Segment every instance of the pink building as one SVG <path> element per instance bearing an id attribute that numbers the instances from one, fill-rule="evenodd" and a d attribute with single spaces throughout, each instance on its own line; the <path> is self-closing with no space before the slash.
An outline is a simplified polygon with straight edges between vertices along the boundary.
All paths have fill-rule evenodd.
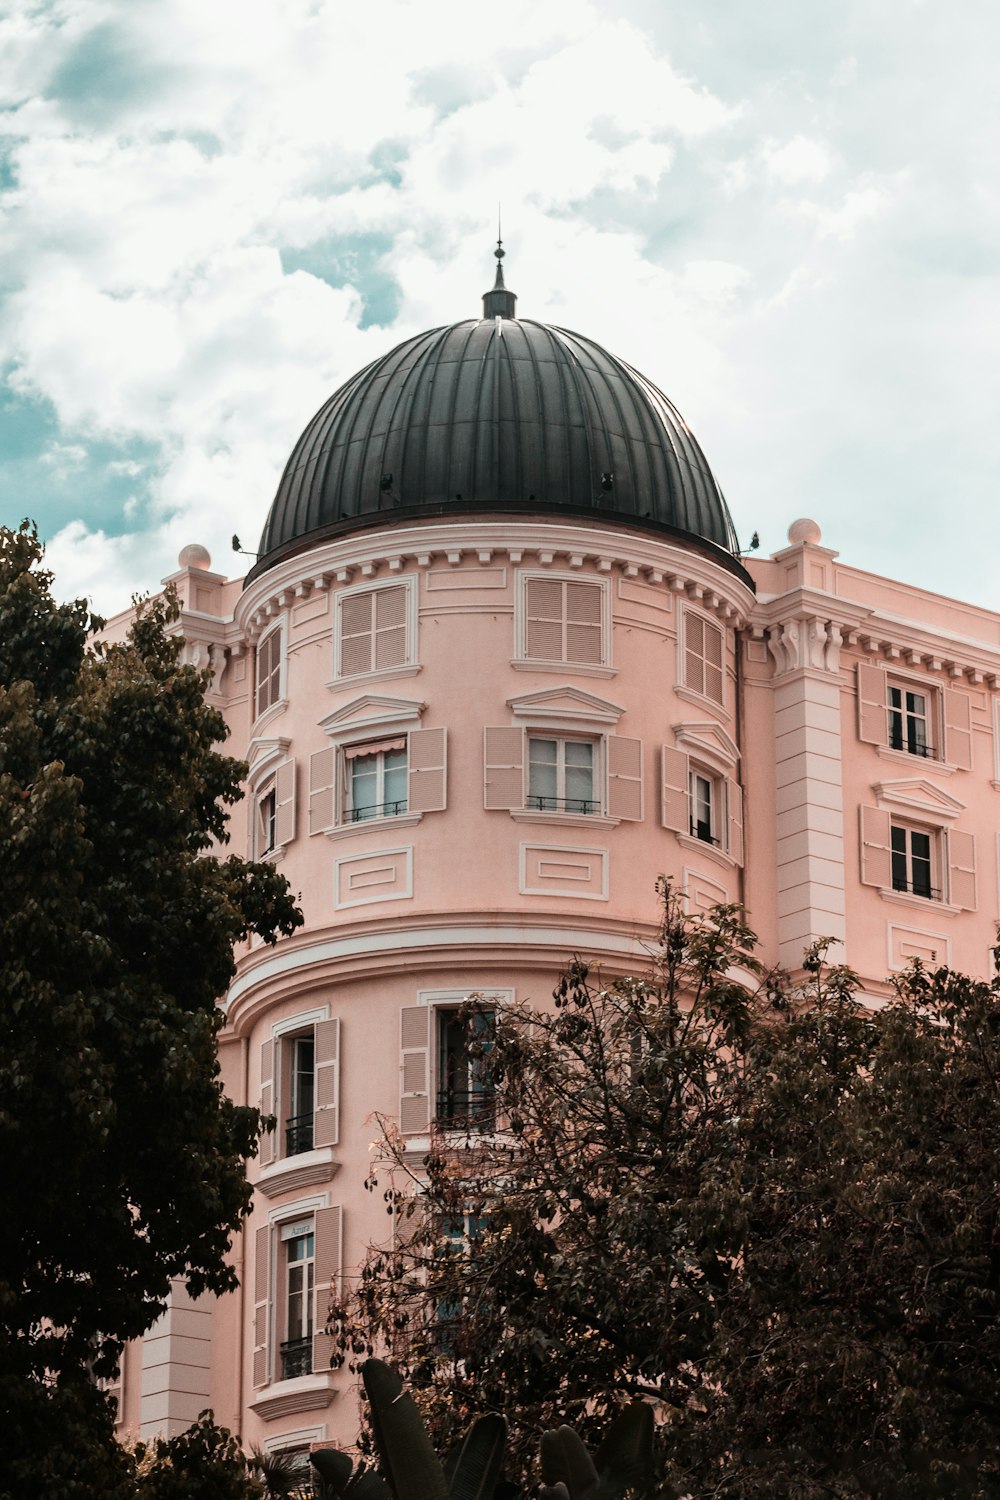
<path id="1" fill-rule="evenodd" d="M 185 548 L 175 575 L 189 659 L 214 670 L 213 694 L 251 771 L 233 840 L 285 872 L 307 919 L 294 938 L 244 951 L 225 1005 L 222 1064 L 229 1093 L 279 1117 L 253 1173 L 255 1211 L 235 1251 L 242 1293 L 193 1305 L 180 1288 L 157 1326 L 126 1354 L 121 1391 L 122 1426 L 143 1433 L 180 1431 L 207 1405 L 248 1444 L 296 1450 L 356 1433 L 352 1376 L 331 1370 L 323 1325 L 331 1280 L 352 1276 L 369 1242 L 386 1236 L 384 1205 L 362 1190 L 377 1112 L 396 1117 L 419 1161 L 432 1127 L 488 1126 L 489 1106 L 471 1070 L 455 1010 L 469 993 L 545 1001 L 566 958 L 577 952 L 615 974 L 635 971 L 655 924 L 654 880 L 666 872 L 694 907 L 742 900 L 769 960 L 795 969 L 809 940 L 827 935 L 876 996 L 913 956 L 986 976 L 1000 907 L 1000 616 L 842 565 L 811 520 L 794 521 L 787 547 L 768 559 L 742 557 L 724 500 L 701 450 L 675 408 L 648 380 L 586 338 L 517 317 L 499 268 L 481 317 L 414 337 L 356 376 L 309 422 L 287 465 L 249 577 L 227 582 L 200 547 Z"/>

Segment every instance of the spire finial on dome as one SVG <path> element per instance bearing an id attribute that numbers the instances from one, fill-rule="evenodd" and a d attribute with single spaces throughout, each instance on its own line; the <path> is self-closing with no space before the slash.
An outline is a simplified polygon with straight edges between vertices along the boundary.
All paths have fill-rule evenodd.
<path id="1" fill-rule="evenodd" d="M 494 252 L 497 262 L 495 281 L 492 289 L 483 295 L 483 319 L 499 317 L 513 319 L 515 315 L 516 295 L 505 288 L 502 261 L 506 253 L 503 248 L 501 235 L 500 214 L 498 205 L 498 232 L 497 247 Z"/>

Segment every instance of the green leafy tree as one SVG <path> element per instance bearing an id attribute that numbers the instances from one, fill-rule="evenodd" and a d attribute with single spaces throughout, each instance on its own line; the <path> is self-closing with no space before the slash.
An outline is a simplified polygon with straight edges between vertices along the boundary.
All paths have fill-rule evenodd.
<path id="1" fill-rule="evenodd" d="M 141 608 L 126 643 L 101 648 L 87 644 L 92 623 L 84 603 L 56 604 L 34 530 L 0 531 L 0 939 L 0 1146 L 5 1204 L 0 1226 L 0 1493 L 22 1498 L 50 1479 L 64 1497 L 114 1494 L 125 1473 L 111 1437 L 109 1405 L 93 1383 L 114 1370 L 123 1341 L 142 1333 L 157 1316 L 174 1277 L 184 1277 L 193 1294 L 227 1291 L 236 1281 L 225 1254 L 249 1206 L 244 1160 L 255 1152 L 261 1122 L 257 1111 L 235 1106 L 222 1092 L 214 1048 L 222 1017 L 217 1005 L 234 971 L 233 944 L 253 932 L 271 942 L 301 922 L 283 878 L 268 867 L 208 854 L 226 835 L 227 808 L 238 800 L 243 766 L 215 749 L 227 732 L 220 715 L 203 701 L 207 677 L 181 664 L 174 602 L 164 598 Z"/>
<path id="2" fill-rule="evenodd" d="M 1000 1492 L 1000 1275 L 1000 987 L 947 971 L 910 970 L 884 1007 L 860 1003 L 855 975 L 823 964 L 822 944 L 807 956 L 808 984 L 795 991 L 760 967 L 738 908 L 722 907 L 695 921 L 666 890 L 662 929 L 648 976 L 605 981 L 575 961 L 544 1012 L 521 1005 L 501 1010 L 481 1061 L 496 1091 L 500 1131 L 441 1137 L 417 1171 L 390 1129 L 368 1186 L 383 1195 L 396 1227 L 389 1247 L 373 1250 L 351 1302 L 334 1310 L 343 1358 L 353 1362 L 372 1347 L 384 1347 L 409 1378 L 442 1450 L 478 1410 L 505 1411 L 522 1477 L 530 1476 L 539 1433 L 566 1420 L 592 1435 L 635 1396 L 655 1403 L 659 1494 L 700 1497 L 994 1496 Z"/>

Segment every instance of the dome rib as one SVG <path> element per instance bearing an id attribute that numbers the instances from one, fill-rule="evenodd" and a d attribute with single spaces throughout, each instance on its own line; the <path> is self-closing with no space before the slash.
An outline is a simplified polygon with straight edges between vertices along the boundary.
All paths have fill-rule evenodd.
<path id="1" fill-rule="evenodd" d="M 735 535 L 725 500 L 697 441 L 672 403 L 648 378 L 580 333 L 532 321 L 507 317 L 463 321 L 416 335 L 369 364 L 329 398 L 306 427 L 289 458 L 263 532 L 253 578 L 287 556 L 351 528 L 466 512 L 577 516 L 667 533 L 714 553 L 741 575 Z M 611 490 L 602 490 L 601 474 L 614 474 Z M 394 476 L 383 491 L 383 475 Z"/>

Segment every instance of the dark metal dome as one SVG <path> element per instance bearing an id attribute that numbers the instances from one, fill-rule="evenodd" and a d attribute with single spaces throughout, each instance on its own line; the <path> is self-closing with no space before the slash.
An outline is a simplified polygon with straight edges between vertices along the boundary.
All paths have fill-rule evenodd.
<path id="1" fill-rule="evenodd" d="M 489 513 L 581 517 L 669 533 L 711 552 L 742 575 L 732 522 L 723 495 L 698 444 L 675 407 L 649 380 L 592 341 L 576 333 L 513 316 L 514 298 L 498 275 L 496 287 L 483 298 L 486 317 L 432 330 L 411 338 L 361 371 L 330 397 L 304 430 L 288 461 L 266 523 L 251 578 L 290 555 L 350 529 L 390 524 L 410 518 Z"/>

